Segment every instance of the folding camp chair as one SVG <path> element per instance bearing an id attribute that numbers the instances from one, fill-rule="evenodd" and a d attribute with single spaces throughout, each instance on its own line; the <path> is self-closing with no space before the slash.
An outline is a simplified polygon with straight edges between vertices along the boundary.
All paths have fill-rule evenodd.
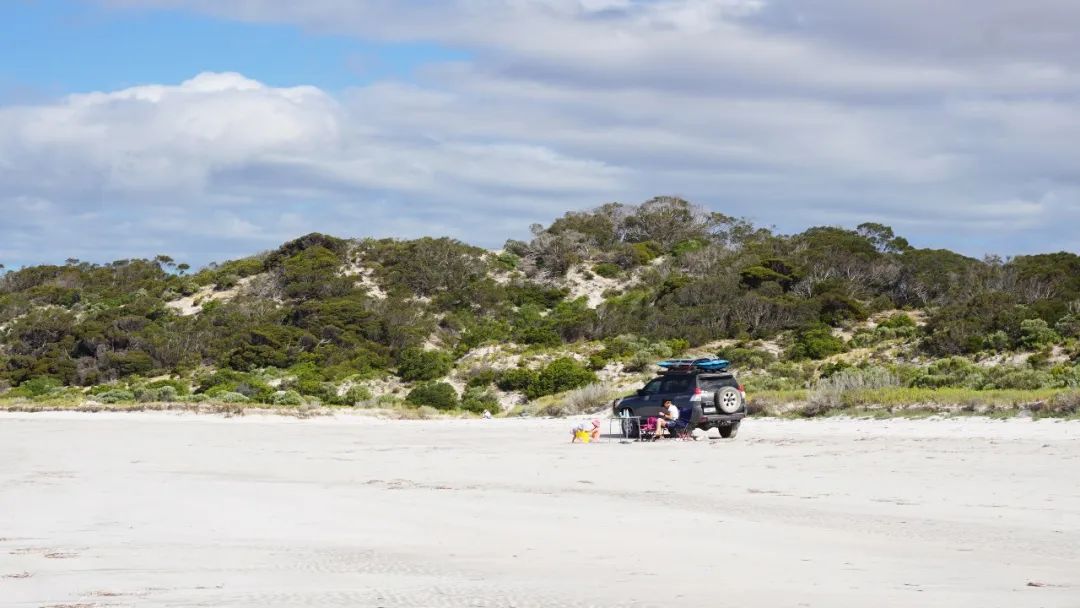
<path id="1" fill-rule="evenodd" d="M 700 407 L 695 405 L 690 408 L 680 410 L 679 418 L 668 425 L 674 438 L 682 440 L 693 440 L 692 432 L 696 427 L 701 418 Z"/>
<path id="2" fill-rule="evenodd" d="M 640 418 L 638 430 L 638 439 L 641 441 L 648 441 L 655 437 L 657 430 L 657 419 L 654 417 Z"/>

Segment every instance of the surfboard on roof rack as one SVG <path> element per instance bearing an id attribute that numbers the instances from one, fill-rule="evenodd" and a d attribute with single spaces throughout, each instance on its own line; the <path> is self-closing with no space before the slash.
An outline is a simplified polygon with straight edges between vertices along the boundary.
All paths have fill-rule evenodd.
<path id="1" fill-rule="evenodd" d="M 730 366 L 730 361 L 717 358 L 701 358 L 697 359 L 674 359 L 662 361 L 657 365 L 666 371 L 688 371 L 692 370 L 713 371 L 726 371 Z"/>

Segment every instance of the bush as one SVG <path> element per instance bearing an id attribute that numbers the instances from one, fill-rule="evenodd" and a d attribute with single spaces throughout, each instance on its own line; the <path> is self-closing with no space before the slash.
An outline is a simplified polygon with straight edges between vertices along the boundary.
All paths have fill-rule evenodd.
<path id="1" fill-rule="evenodd" d="M 247 403 L 251 400 L 243 394 L 235 392 L 224 392 L 217 394 L 214 398 L 214 400 L 222 403 Z"/>
<path id="2" fill-rule="evenodd" d="M 135 402 L 135 396 L 132 391 L 120 389 L 112 389 L 94 396 L 96 400 L 102 403 L 108 404 L 125 403 Z"/>
<path id="3" fill-rule="evenodd" d="M 1015 389 L 1032 390 L 1050 386 L 1052 382 L 1051 376 L 1048 372 L 1031 369 L 1017 368 L 1006 368 L 990 375 L 989 383 L 981 388 L 996 389 Z"/>
<path id="4" fill-rule="evenodd" d="M 162 379 L 160 380 L 156 380 L 145 385 L 146 388 L 155 389 L 171 388 L 179 396 L 183 396 L 190 393 L 190 387 L 185 381 L 176 379 Z"/>
<path id="5" fill-rule="evenodd" d="M 1063 317 L 1056 323 L 1055 328 L 1059 335 L 1069 338 L 1080 338 L 1080 314 L 1068 314 Z"/>
<path id="6" fill-rule="evenodd" d="M 984 345 L 987 350 L 998 352 L 1002 352 L 1008 349 L 1011 345 L 1011 341 L 1007 333 L 1001 330 L 997 330 L 987 335 L 984 339 Z"/>
<path id="7" fill-rule="evenodd" d="M 909 380 L 909 384 L 914 387 L 931 388 L 954 387 L 977 389 L 982 388 L 987 382 L 987 370 L 981 368 L 963 357 L 952 357 L 935 361 L 925 368 L 916 371 L 913 377 Z"/>
<path id="8" fill-rule="evenodd" d="M 733 347 L 718 352 L 716 356 L 730 361 L 733 367 L 744 369 L 764 369 L 776 361 L 776 357 L 768 351 L 751 348 L 739 347 Z"/>
<path id="9" fill-rule="evenodd" d="M 361 385 L 357 385 L 351 387 L 345 394 L 342 400 L 345 405 L 355 406 L 358 403 L 369 401 L 373 398 L 371 391 L 366 387 Z"/>
<path id="10" fill-rule="evenodd" d="M 458 407 L 458 396 L 454 388 L 450 384 L 444 383 L 426 383 L 418 386 L 411 391 L 406 397 L 406 401 L 414 405 L 426 405 L 434 407 L 441 410 L 449 410 Z"/>
<path id="11" fill-rule="evenodd" d="M 289 390 L 287 391 L 280 391 L 276 392 L 271 396 L 270 403 L 274 405 L 283 406 L 301 406 L 304 402 L 303 397 L 296 390 Z"/>
<path id="12" fill-rule="evenodd" d="M 601 353 L 593 353 L 588 358 L 588 365 L 589 369 L 596 371 L 603 369 L 607 365 L 608 361 Z"/>
<path id="13" fill-rule="evenodd" d="M 1020 322 L 1020 344 L 1029 349 L 1036 349 L 1056 343 L 1061 340 L 1060 336 L 1052 329 L 1044 319 L 1026 319 Z"/>
<path id="14" fill-rule="evenodd" d="M 538 372 L 524 368 L 514 368 L 504 371 L 498 378 L 496 384 L 501 390 L 508 391 L 525 391 L 528 387 L 536 382 L 538 377 Z"/>
<path id="15" fill-rule="evenodd" d="M 253 401 L 262 402 L 267 402 L 275 390 L 263 380 L 255 375 L 229 370 L 220 370 L 210 375 L 200 378 L 198 382 L 198 392 L 209 398 L 217 400 L 224 393 L 238 393 Z"/>
<path id="16" fill-rule="evenodd" d="M 906 328 L 914 328 L 917 326 L 914 320 L 908 315 L 904 313 L 896 313 L 881 321 L 878 325 L 878 327 L 882 327 L 895 329 Z"/>
<path id="17" fill-rule="evenodd" d="M 845 346 L 842 339 L 833 335 L 831 329 L 823 324 L 818 324 L 800 331 L 796 335 L 793 343 L 788 352 L 788 357 L 794 360 L 802 360 L 806 359 L 819 360 L 845 351 Z"/>
<path id="18" fill-rule="evenodd" d="M 520 263 L 520 258 L 512 252 L 504 252 L 494 257 L 494 262 L 496 267 L 506 271 L 513 271 L 517 269 Z"/>
<path id="19" fill-rule="evenodd" d="M 605 278 L 612 279 L 616 278 L 621 274 L 622 270 L 618 265 L 610 263 L 600 263 L 593 266 L 593 271 L 595 274 Z"/>
<path id="20" fill-rule="evenodd" d="M 565 357 L 553 361 L 541 369 L 534 382 L 529 385 L 526 390 L 526 395 L 531 399 L 546 395 L 553 394 L 580 387 L 596 382 L 596 375 L 573 358 Z"/>
<path id="21" fill-rule="evenodd" d="M 667 340 L 666 344 L 671 352 L 671 356 L 680 356 L 686 352 L 690 347 L 689 341 L 681 338 L 676 338 Z"/>
<path id="22" fill-rule="evenodd" d="M 133 391 L 136 400 L 141 403 L 152 402 L 173 402 L 177 401 L 180 395 L 176 388 L 170 385 L 158 387 L 144 387 L 138 388 Z"/>
<path id="23" fill-rule="evenodd" d="M 41 376 L 30 379 L 24 382 L 16 389 L 15 393 L 22 396 L 34 398 L 44 396 L 53 392 L 60 388 L 62 383 L 57 378 L 46 376 Z"/>
<path id="24" fill-rule="evenodd" d="M 495 395 L 481 387 L 471 387 L 466 389 L 461 401 L 461 409 L 476 413 L 481 413 L 485 411 L 496 412 L 501 409 L 500 403 Z"/>
<path id="25" fill-rule="evenodd" d="M 469 370 L 468 374 L 467 387 L 474 388 L 480 388 L 489 386 L 496 382 L 498 376 L 495 370 L 489 367 L 480 367 Z"/>
<path id="26" fill-rule="evenodd" d="M 398 375 L 404 380 L 409 382 L 434 380 L 445 377 L 450 371 L 452 367 L 452 358 L 448 353 L 437 351 L 427 351 L 416 347 L 403 350 L 398 361 Z"/>
<path id="27" fill-rule="evenodd" d="M 1080 388 L 1080 366 L 1064 364 L 1059 364 L 1050 370 L 1051 377 L 1053 377 L 1054 385 L 1063 388 Z"/>

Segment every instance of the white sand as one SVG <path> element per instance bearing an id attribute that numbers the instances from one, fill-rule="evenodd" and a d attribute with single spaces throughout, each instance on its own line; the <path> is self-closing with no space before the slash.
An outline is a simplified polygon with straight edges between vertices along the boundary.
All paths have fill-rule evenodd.
<path id="1" fill-rule="evenodd" d="M 401 422 L 202 417 L 160 414 L 0 414 L 0 606 L 253 606 L 673 606 L 968 607 L 1080 606 L 1080 424 L 1048 421 L 747 421 L 737 441 L 569 445 L 567 421 L 514 420 Z"/>

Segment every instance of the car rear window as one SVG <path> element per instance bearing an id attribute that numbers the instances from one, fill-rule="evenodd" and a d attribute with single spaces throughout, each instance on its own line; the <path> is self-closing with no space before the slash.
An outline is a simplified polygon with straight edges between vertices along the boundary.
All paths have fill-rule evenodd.
<path id="1" fill-rule="evenodd" d="M 699 376 L 698 380 L 700 388 L 706 392 L 714 392 L 724 387 L 738 387 L 738 381 L 732 376 Z"/>

